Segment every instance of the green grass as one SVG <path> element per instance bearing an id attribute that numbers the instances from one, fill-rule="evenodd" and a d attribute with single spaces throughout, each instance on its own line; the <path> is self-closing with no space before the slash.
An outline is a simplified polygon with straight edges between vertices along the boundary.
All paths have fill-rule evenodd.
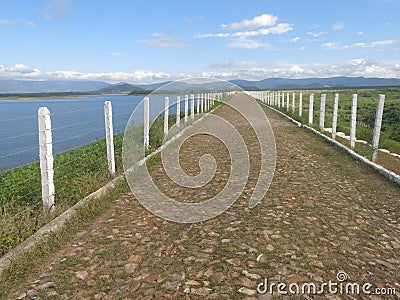
<path id="1" fill-rule="evenodd" d="M 0 174 L 2 182 L 0 186 L 0 206 L 1 210 L 0 229 L 0 256 L 34 233 L 50 219 L 42 213 L 40 170 L 39 163 L 29 165 L 13 169 Z M 105 139 L 56 155 L 54 161 L 54 172 L 56 211 L 54 215 L 58 215 L 92 192 L 96 190 L 112 179 L 107 167 L 106 144 Z M 119 175 L 122 169 L 122 134 L 117 134 L 114 139 L 115 147 L 116 166 Z"/>
<path id="2" fill-rule="evenodd" d="M 78 209 L 76 214 L 72 217 L 62 229 L 49 235 L 33 248 L 17 260 L 13 261 L 10 267 L 6 269 L 0 277 L 0 299 L 5 299 L 12 288 L 28 278 L 39 266 L 48 260 L 48 256 L 52 254 L 54 250 L 62 247 L 72 240 L 76 233 L 83 228 L 92 220 L 97 216 L 110 207 L 112 200 L 122 194 L 127 192 L 129 188 L 125 180 L 119 180 L 114 189 L 98 199 L 89 201 Z"/>
<path id="3" fill-rule="evenodd" d="M 41 227 L 55 217 L 91 193 L 103 186 L 113 178 L 108 171 L 106 143 L 104 139 L 54 156 L 55 208 L 55 213 L 52 217 L 44 215 L 42 210 L 40 168 L 39 163 L 35 163 L 0 173 L 0 256 L 12 249 L 34 233 Z M 161 146 L 164 136 L 163 130 L 164 118 L 160 117 L 152 123 L 150 130 L 150 147 L 147 154 Z M 116 175 L 123 173 L 122 156 L 123 132 L 114 136 L 114 142 L 116 166 Z M 169 118 L 169 127 L 176 123 L 176 116 L 172 114 Z M 143 134 L 143 125 L 137 127 L 132 134 Z M 159 158 L 155 157 L 154 162 L 159 163 Z"/>
<path id="4" fill-rule="evenodd" d="M 337 130 L 349 135 L 350 129 L 350 119 L 352 99 L 352 94 L 358 94 L 357 117 L 357 128 L 356 133 L 357 139 L 366 140 L 371 145 L 372 141 L 378 95 L 381 94 L 386 94 L 380 141 L 380 147 L 395 153 L 400 154 L 400 88 L 379 88 L 375 89 L 369 89 L 353 90 L 349 89 L 345 90 L 310 90 L 296 91 L 296 110 L 294 114 L 292 112 L 292 92 L 290 92 L 290 102 L 289 113 L 286 109 L 286 106 L 280 110 L 303 124 L 308 124 L 309 104 L 310 93 L 314 93 L 314 122 L 313 127 L 318 128 L 320 112 L 320 94 L 327 94 L 326 104 L 325 121 L 325 127 L 330 128 L 332 123 L 334 99 L 334 94 L 339 93 L 338 125 Z M 303 93 L 303 112 L 302 117 L 298 117 L 298 110 L 299 92 Z M 285 93 L 285 105 L 286 103 L 286 91 Z"/>

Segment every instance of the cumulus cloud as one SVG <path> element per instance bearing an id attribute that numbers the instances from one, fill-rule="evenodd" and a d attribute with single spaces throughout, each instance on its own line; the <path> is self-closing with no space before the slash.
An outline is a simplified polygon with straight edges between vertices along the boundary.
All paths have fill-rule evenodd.
<path id="1" fill-rule="evenodd" d="M 204 76 L 213 77 L 223 79 L 237 79 L 258 80 L 268 78 L 274 78 L 278 77 L 285 78 L 298 78 L 321 77 L 344 76 L 363 76 L 367 77 L 400 78 L 400 63 L 383 63 L 375 60 L 363 59 L 353 59 L 337 65 L 323 64 L 313 63 L 315 64 L 296 64 L 284 62 L 278 62 L 265 67 L 253 67 L 219 72 L 215 71 L 203 73 Z"/>
<path id="2" fill-rule="evenodd" d="M 9 72 L 14 73 L 29 74 L 34 73 L 37 71 L 23 64 L 16 64 L 16 65 L 8 67 L 6 70 Z"/>
<path id="3" fill-rule="evenodd" d="M 225 29 L 237 30 L 246 29 L 254 29 L 264 27 L 268 27 L 273 26 L 277 23 L 278 17 L 270 14 L 263 14 L 250 19 L 245 19 L 239 22 L 236 22 L 228 24 L 222 24 L 221 27 Z"/>
<path id="4" fill-rule="evenodd" d="M 181 48 L 189 46 L 184 42 L 182 38 L 174 36 L 169 36 L 162 33 L 152 33 L 153 39 L 149 39 L 139 40 L 136 42 L 138 43 L 150 46 L 162 48 Z"/>
<path id="5" fill-rule="evenodd" d="M 300 64 L 285 62 L 276 62 L 267 65 L 258 63 L 251 61 L 224 61 L 212 63 L 209 67 L 211 71 L 198 74 L 171 74 L 163 72 L 155 72 L 147 70 L 136 70 L 132 72 L 108 72 L 98 73 L 90 72 L 86 73 L 66 70 L 46 72 L 31 68 L 23 64 L 17 64 L 13 66 L 4 66 L 0 65 L 0 78 L 17 79 L 42 80 L 99 80 L 112 83 L 122 82 L 121 81 L 133 83 L 149 83 L 175 79 L 200 76 L 209 78 L 213 77 L 223 79 L 238 79 L 257 80 L 274 77 L 291 78 L 323 77 L 342 76 L 356 76 L 394 78 L 400 78 L 400 61 L 388 62 L 383 62 L 362 58 L 358 58 L 333 65 L 325 63 Z"/>
<path id="6" fill-rule="evenodd" d="M 146 70 L 136 70 L 130 73 L 126 72 L 102 72 L 98 73 L 90 72 L 86 73 L 75 71 L 63 70 L 46 72 L 31 68 L 23 64 L 17 64 L 9 67 L 0 65 L 0 78 L 18 79 L 41 80 L 99 80 L 109 82 L 133 82 L 135 83 L 161 81 L 170 78 L 170 74 L 163 72 L 154 72 Z"/>
<path id="7" fill-rule="evenodd" d="M 48 72 L 46 75 L 52 78 L 58 79 L 75 80 L 98 80 L 110 82 L 119 82 L 123 81 L 130 82 L 152 82 L 156 80 L 163 80 L 169 78 L 170 74 L 162 72 L 157 73 L 149 71 L 143 70 L 137 70 L 131 73 L 122 72 L 89 73 L 84 73 L 73 71 L 60 71 Z"/>

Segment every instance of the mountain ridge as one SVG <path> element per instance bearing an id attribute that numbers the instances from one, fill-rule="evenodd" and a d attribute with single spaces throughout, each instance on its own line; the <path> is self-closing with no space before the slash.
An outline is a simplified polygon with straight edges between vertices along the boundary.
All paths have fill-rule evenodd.
<path id="1" fill-rule="evenodd" d="M 103 94 L 104 93 L 142 93 L 146 91 L 153 91 L 171 82 L 169 81 L 159 83 L 145 84 L 131 84 L 124 82 L 113 84 L 100 81 L 59 80 L 49 81 L 15 80 L 16 79 L 0 79 L 0 94 L 28 93 L 86 92 Z M 301 78 L 297 79 L 281 78 L 269 78 L 256 81 L 237 79 L 227 81 L 244 89 L 306 89 L 366 87 L 400 86 L 400 79 L 396 78 L 361 77 L 336 76 L 338 77 L 314 78 Z M 172 90 L 215 90 L 223 88 L 226 83 L 220 81 L 216 81 L 211 83 L 189 84 L 183 81 L 179 81 L 168 87 L 163 88 L 167 91 Z"/>

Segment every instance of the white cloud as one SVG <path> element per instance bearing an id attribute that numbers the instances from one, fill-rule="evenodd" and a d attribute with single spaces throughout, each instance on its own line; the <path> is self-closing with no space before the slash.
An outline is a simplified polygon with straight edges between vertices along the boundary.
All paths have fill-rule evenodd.
<path id="1" fill-rule="evenodd" d="M 48 5 L 45 6 L 39 13 L 39 15 L 43 18 L 50 20 L 54 19 L 58 19 L 66 17 L 70 14 L 72 10 L 69 6 L 69 0 L 51 0 Z"/>
<path id="2" fill-rule="evenodd" d="M 170 78 L 170 74 L 163 72 L 154 72 L 146 70 L 136 70 L 130 73 L 124 72 L 106 72 L 98 73 L 90 72 L 86 73 L 75 71 L 71 71 L 65 70 L 46 72 L 31 68 L 23 64 L 17 64 L 12 66 L 6 67 L 0 65 L 0 78 L 36 80 L 99 80 L 113 83 L 122 81 L 136 83 L 142 83 L 160 81 Z"/>
<path id="3" fill-rule="evenodd" d="M 306 48 L 306 46 L 303 46 L 299 48 L 299 50 L 304 51 Z"/>
<path id="4" fill-rule="evenodd" d="M 361 31 L 356 33 L 358 35 L 363 35 L 365 33 Z"/>
<path id="5" fill-rule="evenodd" d="M 327 42 L 329 43 L 325 43 L 321 46 L 327 49 L 336 50 L 342 50 L 347 49 L 350 47 L 347 45 L 342 45 L 337 43 L 331 42 Z"/>
<path id="6" fill-rule="evenodd" d="M 189 46 L 184 42 L 182 38 L 174 36 L 169 36 L 162 33 L 155 33 L 151 35 L 155 38 L 151 39 L 139 40 L 136 42 L 138 43 L 150 46 L 162 48 L 181 48 Z"/>
<path id="7" fill-rule="evenodd" d="M 360 43 L 356 43 L 352 46 L 356 47 L 365 48 L 369 47 L 368 46 L 368 44 L 364 42 L 358 42 Z"/>
<path id="8" fill-rule="evenodd" d="M 100 80 L 110 82 L 119 82 L 123 81 L 130 82 L 152 82 L 156 80 L 163 80 L 168 78 L 171 76 L 167 73 L 161 72 L 157 73 L 149 71 L 143 70 L 137 70 L 131 73 L 122 72 L 104 73 L 84 73 L 73 71 L 56 71 L 47 73 L 51 78 L 60 79 L 88 80 Z"/>
<path id="9" fill-rule="evenodd" d="M 207 34 L 199 34 L 195 36 L 198 38 L 213 38 L 211 37 L 220 38 L 237 37 L 241 38 L 257 36 L 262 35 L 280 35 L 289 31 L 293 30 L 293 24 L 281 23 L 273 27 L 266 28 L 262 28 L 257 30 L 247 31 L 242 31 L 231 33 L 219 33 L 213 34 L 215 33 Z"/>
<path id="10" fill-rule="evenodd" d="M 17 64 L 15 65 L 8 68 L 7 67 L 7 71 L 14 73 L 21 73 L 26 74 L 33 73 L 36 71 L 23 64 Z"/>
<path id="11" fill-rule="evenodd" d="M 268 78 L 280 77 L 285 78 L 298 78 L 321 77 L 346 76 L 359 76 L 372 77 L 395 78 L 400 78 L 400 63 L 388 62 L 384 63 L 373 60 L 363 59 L 354 59 L 335 65 L 314 63 L 312 64 L 303 64 L 303 65 L 284 62 L 277 62 L 268 66 L 247 68 L 220 72 L 209 72 L 201 74 L 206 76 L 224 79 L 237 79 L 258 80 Z"/>
<path id="12" fill-rule="evenodd" d="M 354 47 L 367 48 L 383 47 L 396 44 L 399 41 L 391 39 L 389 40 L 373 41 L 369 43 L 362 42 L 356 43 L 353 45 Z"/>
<path id="13" fill-rule="evenodd" d="M 335 73 L 338 73 L 351 76 L 357 76 L 378 77 L 399 77 L 399 72 L 396 71 L 391 64 L 383 64 L 375 60 L 363 59 L 354 59 L 349 61 L 345 62 L 335 69 Z"/>
<path id="14" fill-rule="evenodd" d="M 307 35 L 310 35 L 314 37 L 315 38 L 319 37 L 327 33 L 325 32 L 307 32 Z"/>
<path id="15" fill-rule="evenodd" d="M 291 39 L 290 38 L 289 42 L 295 43 L 300 41 L 302 39 L 299 37 L 295 37 Z"/>
<path id="16" fill-rule="evenodd" d="M 245 19 L 239 22 L 236 22 L 228 24 L 222 24 L 221 27 L 225 29 L 237 30 L 244 29 L 254 29 L 264 27 L 268 27 L 273 26 L 275 25 L 277 20 L 278 20 L 278 17 L 273 15 L 268 14 L 264 14 L 255 17 L 251 20 Z"/>
<path id="17" fill-rule="evenodd" d="M 389 40 L 375 41 L 370 43 L 371 47 L 384 46 L 392 45 L 396 43 L 398 41 L 391 39 L 393 40 Z"/>
<path id="18" fill-rule="evenodd" d="M 210 69 L 215 69 L 214 71 L 197 74 L 171 74 L 163 72 L 156 72 L 145 70 L 136 70 L 132 72 L 113 72 L 95 73 L 91 72 L 87 73 L 66 70 L 46 72 L 31 68 L 23 64 L 19 64 L 12 66 L 4 66 L 0 65 L 0 78 L 6 78 L 34 80 L 99 80 L 114 83 L 123 81 L 133 83 L 149 83 L 182 78 L 203 76 L 208 78 L 212 77 L 224 79 L 240 79 L 257 80 L 274 77 L 293 78 L 325 77 L 340 76 L 358 76 L 375 77 L 400 78 L 400 61 L 384 62 L 373 60 L 359 58 L 333 65 L 326 63 L 301 64 L 278 61 L 267 65 L 258 63 L 251 61 L 229 61 L 217 62 L 210 65 Z"/>
<path id="19" fill-rule="evenodd" d="M 344 29 L 344 22 L 340 21 L 339 21 L 332 25 L 333 30 L 338 31 Z"/>
<path id="20" fill-rule="evenodd" d="M 391 40 L 373 41 L 369 43 L 363 42 L 359 42 L 352 45 L 341 45 L 340 43 L 330 42 L 329 42 L 322 44 L 322 47 L 326 49 L 335 50 L 342 50 L 351 48 L 368 48 L 383 47 L 395 44 L 399 41 L 391 39 L 393 40 Z"/>

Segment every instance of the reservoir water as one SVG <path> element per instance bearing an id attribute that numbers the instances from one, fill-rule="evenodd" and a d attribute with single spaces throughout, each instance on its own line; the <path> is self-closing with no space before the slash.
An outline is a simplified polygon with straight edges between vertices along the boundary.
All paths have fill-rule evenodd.
<path id="1" fill-rule="evenodd" d="M 38 136 L 38 126 L 37 113 L 39 107 L 47 107 L 51 114 L 53 143 L 53 153 L 55 154 L 84 145 L 105 137 L 104 120 L 104 101 L 112 101 L 114 133 L 123 132 L 132 112 L 145 96 L 106 95 L 102 96 L 60 99 L 28 100 L 0 100 L 0 171 L 27 164 L 38 160 L 39 155 Z M 153 120 L 163 109 L 165 94 L 150 96 L 150 116 Z M 170 114 L 175 114 L 176 108 L 176 95 L 168 95 L 170 99 Z M 183 100 L 180 107 L 183 111 Z M 184 94 L 180 98 L 184 100 Z"/>

